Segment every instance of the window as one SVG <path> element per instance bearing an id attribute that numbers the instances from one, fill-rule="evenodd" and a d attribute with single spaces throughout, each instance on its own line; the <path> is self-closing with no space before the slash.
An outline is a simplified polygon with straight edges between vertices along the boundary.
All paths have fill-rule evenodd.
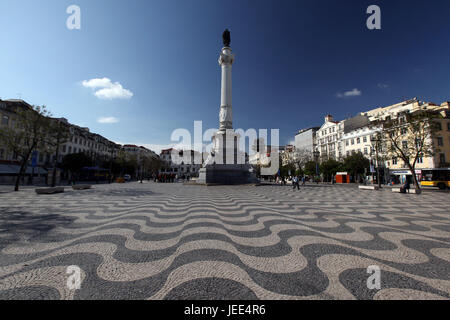
<path id="1" fill-rule="evenodd" d="M 407 128 L 401 128 L 401 133 L 402 135 L 406 135 L 407 133 Z"/>
<path id="2" fill-rule="evenodd" d="M 443 146 L 443 138 L 442 137 L 438 137 L 437 140 L 438 146 Z"/>
<path id="3" fill-rule="evenodd" d="M 392 161 L 393 165 L 397 165 L 398 161 L 397 158 L 393 158 Z"/>
<path id="4" fill-rule="evenodd" d="M 447 131 L 450 131 L 450 122 L 448 122 L 447 125 Z"/>
<path id="5" fill-rule="evenodd" d="M 440 131 L 442 130 L 442 126 L 441 122 L 436 122 L 436 128 L 439 132 Z"/>
<path id="6" fill-rule="evenodd" d="M 402 147 L 405 149 L 409 148 L 408 147 L 408 142 L 406 141 L 402 141 Z"/>
<path id="7" fill-rule="evenodd" d="M 66 145 L 64 145 L 62 149 L 63 153 L 67 152 L 66 151 Z"/>
<path id="8" fill-rule="evenodd" d="M 364 154 L 367 155 L 368 155 L 368 149 L 366 148 L 364 148 Z"/>
<path id="9" fill-rule="evenodd" d="M 421 139 L 417 138 L 416 137 L 415 144 L 416 142 L 416 147 L 417 149 L 421 148 L 422 144 Z"/>
<path id="10" fill-rule="evenodd" d="M 418 165 L 419 164 L 423 164 L 423 157 L 419 157 L 417 160 Z"/>
<path id="11" fill-rule="evenodd" d="M 361 139 L 359 138 L 357 138 L 357 144 L 360 144 L 361 143 Z"/>
<path id="12" fill-rule="evenodd" d="M 3 159 L 4 155 L 4 150 L 2 149 L 0 149 L 0 159 Z"/>
<path id="13" fill-rule="evenodd" d="M 367 142 L 367 138 L 365 135 L 363 138 L 363 142 L 366 143 Z"/>
<path id="14" fill-rule="evenodd" d="M 349 146 L 349 140 L 346 140 L 346 146 Z"/>
<path id="15" fill-rule="evenodd" d="M 445 155 L 446 154 L 442 153 L 440 155 L 440 163 L 442 164 L 446 163 L 446 160 Z"/>
<path id="16" fill-rule="evenodd" d="M 9 117 L 5 115 L 3 117 L 2 115 L 2 120 L 1 124 L 4 125 L 6 125 L 6 127 L 9 123 Z"/>
<path id="17" fill-rule="evenodd" d="M 353 145 L 355 144 L 355 140 L 353 138 L 351 141 L 352 146 Z"/>

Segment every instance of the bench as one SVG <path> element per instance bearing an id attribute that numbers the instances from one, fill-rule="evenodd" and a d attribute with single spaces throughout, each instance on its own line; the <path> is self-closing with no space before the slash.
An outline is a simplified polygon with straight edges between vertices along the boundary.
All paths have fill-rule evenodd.
<path id="1" fill-rule="evenodd" d="M 359 186 L 359 189 L 362 190 L 379 190 L 379 187 L 374 185 L 372 186 Z"/>
<path id="2" fill-rule="evenodd" d="M 72 188 L 74 190 L 87 190 L 92 188 L 92 185 L 73 185 Z"/>
<path id="3" fill-rule="evenodd" d="M 36 193 L 39 194 L 51 194 L 64 193 L 64 187 L 57 187 L 53 188 L 49 188 L 35 189 Z"/>
<path id="4" fill-rule="evenodd" d="M 422 191 L 421 190 L 417 190 L 414 188 L 407 190 L 407 193 L 416 194 L 421 194 Z M 400 189 L 402 188 L 392 188 L 392 192 L 395 193 L 401 193 Z"/>

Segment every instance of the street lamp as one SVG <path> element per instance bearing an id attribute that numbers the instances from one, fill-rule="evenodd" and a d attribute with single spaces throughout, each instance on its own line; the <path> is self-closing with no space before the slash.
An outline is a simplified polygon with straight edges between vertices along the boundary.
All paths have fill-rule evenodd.
<path id="1" fill-rule="evenodd" d="M 379 138 L 375 138 L 373 135 L 370 140 L 371 140 L 372 145 L 375 144 L 376 159 L 377 173 L 378 187 L 381 188 L 380 172 L 379 163 L 379 159 L 378 155 L 379 149 L 379 144 L 381 141 Z M 372 148 L 373 150 L 373 147 Z"/>
<path id="2" fill-rule="evenodd" d="M 319 176 L 319 167 L 318 160 L 320 156 L 320 152 L 317 150 L 316 149 L 313 153 L 314 158 L 316 166 L 316 176 Z"/>

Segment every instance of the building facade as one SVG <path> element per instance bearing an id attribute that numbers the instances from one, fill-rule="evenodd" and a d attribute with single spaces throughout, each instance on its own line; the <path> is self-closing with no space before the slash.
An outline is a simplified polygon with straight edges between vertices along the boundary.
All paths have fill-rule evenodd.
<path id="1" fill-rule="evenodd" d="M 341 141 L 341 139 L 344 133 L 345 124 L 345 120 L 339 122 L 335 121 L 332 115 L 326 115 L 324 123 L 317 132 L 316 137 L 316 145 L 317 143 L 316 151 L 318 151 L 320 155 L 320 160 L 325 161 L 329 159 L 333 159 L 338 160 L 343 158 L 344 154 L 344 150 Z"/>
<path id="2" fill-rule="evenodd" d="M 57 122 L 67 127 L 69 134 L 68 139 L 62 142 L 59 149 L 58 159 L 56 159 L 55 152 L 46 146 L 35 152 L 35 162 L 38 167 L 52 168 L 55 160 L 60 164 L 66 155 L 80 153 L 84 153 L 90 157 L 95 165 L 99 166 L 103 162 L 116 158 L 119 151 L 121 150 L 122 146 L 113 142 L 98 134 L 90 132 L 89 128 L 82 127 L 69 123 L 67 119 L 63 118 L 48 118 L 52 121 Z M 23 100 L 11 99 L 13 100 L 0 100 L 0 126 L 4 126 L 15 127 L 16 118 L 16 112 L 17 108 L 27 108 L 31 110 L 32 106 Z M 2 163 L 16 165 L 19 163 L 20 158 L 7 148 L 1 141 L 0 143 L 0 160 Z"/>
<path id="3" fill-rule="evenodd" d="M 190 150 L 178 150 L 171 148 L 172 149 L 162 150 L 160 155 L 160 159 L 164 162 L 163 168 L 161 169 L 161 173 L 165 173 L 178 175 L 180 177 L 184 175 L 192 177 L 197 177 L 204 161 L 206 154 L 202 154 L 198 152 Z M 172 157 L 175 153 L 180 160 L 179 162 Z M 190 157 L 185 157 L 186 153 L 190 153 Z M 189 160 L 182 158 L 190 158 Z"/>
<path id="4" fill-rule="evenodd" d="M 311 128 L 305 129 L 299 131 L 297 135 L 295 137 L 295 150 L 300 150 L 313 153 L 317 148 L 317 133 L 320 128 L 321 127 L 315 127 Z"/>

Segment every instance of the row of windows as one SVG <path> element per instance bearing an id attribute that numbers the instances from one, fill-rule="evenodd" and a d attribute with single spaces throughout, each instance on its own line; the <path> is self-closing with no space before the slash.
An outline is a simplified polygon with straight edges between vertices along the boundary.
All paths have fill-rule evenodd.
<path id="1" fill-rule="evenodd" d="M 324 129 L 322 132 L 322 136 L 324 136 L 328 134 L 329 132 L 330 134 L 336 132 L 336 127 L 332 127 L 328 129 Z"/>
<path id="2" fill-rule="evenodd" d="M 89 148 L 94 148 L 100 151 L 107 151 L 107 147 L 105 146 L 101 146 L 92 142 L 86 140 L 82 140 L 82 138 L 78 138 L 74 136 L 72 139 L 72 141 L 74 144 L 78 144 L 83 146 L 87 146 Z"/>
<path id="3" fill-rule="evenodd" d="M 369 137 L 365 136 L 361 139 L 360 137 L 356 139 L 347 139 L 346 142 L 346 146 L 349 146 L 351 142 L 351 145 L 355 145 L 355 143 L 357 144 L 361 144 L 361 140 L 363 143 L 367 143 L 368 142 L 368 138 Z"/>
<path id="4" fill-rule="evenodd" d="M 437 130 L 442 131 L 443 127 L 442 129 L 442 124 L 441 122 L 437 122 Z M 447 122 L 447 131 L 450 131 L 450 122 Z"/>

